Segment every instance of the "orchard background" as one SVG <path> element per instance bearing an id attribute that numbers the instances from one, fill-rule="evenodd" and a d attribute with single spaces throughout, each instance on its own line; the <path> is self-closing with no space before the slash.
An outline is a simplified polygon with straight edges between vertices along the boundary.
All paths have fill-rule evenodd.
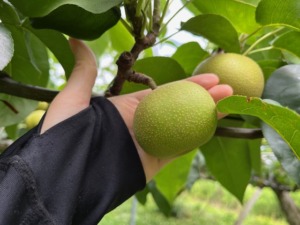
<path id="1" fill-rule="evenodd" d="M 155 0 L 94 0 L 86 1 L 70 0 L 66 1 L 56 0 L 0 0 L 0 151 L 27 131 L 24 121 L 29 114 L 36 109 L 40 101 L 50 102 L 62 87 L 70 74 L 75 62 L 67 40 L 69 36 L 85 40 L 91 47 L 99 60 L 99 75 L 94 91 L 95 95 L 117 95 L 151 87 L 154 81 L 157 85 L 191 76 L 196 66 L 205 59 L 216 52 L 222 51 L 243 54 L 255 60 L 263 70 L 266 84 L 262 98 L 248 98 L 244 96 L 233 96 L 220 101 L 217 106 L 219 111 L 230 114 L 219 122 L 215 136 L 205 146 L 179 158 L 164 168 L 136 197 L 141 204 L 146 204 L 147 196 L 151 195 L 160 211 L 170 217 L 175 200 L 183 190 L 191 187 L 199 179 L 210 179 L 218 182 L 242 203 L 246 189 L 249 184 L 261 188 L 268 187 L 274 190 L 288 222 L 292 224 L 300 224 L 300 210 L 288 193 L 298 191 L 300 180 L 300 118 L 298 113 L 300 109 L 300 5 L 298 0 L 193 0 L 189 1 Z M 189 33 L 191 38 L 177 42 L 174 36 Z M 191 18 L 178 18 L 182 10 L 188 10 Z M 180 20 L 175 32 L 171 24 L 175 19 Z M 162 54 L 160 49 L 170 49 L 171 54 Z M 274 154 L 276 157 L 266 157 L 266 152 Z M 180 6 L 175 9 L 170 11 L 170 7 L 175 5 Z"/>

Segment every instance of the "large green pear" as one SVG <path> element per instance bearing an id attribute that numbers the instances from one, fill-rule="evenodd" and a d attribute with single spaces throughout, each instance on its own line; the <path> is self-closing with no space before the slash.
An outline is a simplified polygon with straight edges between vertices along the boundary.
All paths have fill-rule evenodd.
<path id="1" fill-rule="evenodd" d="M 252 59 L 246 56 L 240 54 L 232 53 L 221 53 L 210 57 L 198 65 L 193 73 L 194 74 L 213 73 L 219 76 L 220 82 L 222 84 L 228 84 L 233 88 L 234 94 L 238 95 L 242 95 L 250 97 L 261 97 L 264 87 L 264 76 L 263 72 L 258 64 Z"/>
<path id="2" fill-rule="evenodd" d="M 154 90 L 139 103 L 134 116 L 133 128 L 136 139 L 142 148 L 148 153 L 159 158 L 170 158 L 190 151 L 206 143 L 214 135 L 217 122 L 217 115 L 215 103 L 213 99 L 206 89 L 195 83 L 188 81 L 177 81 L 175 82 L 163 85 Z"/>

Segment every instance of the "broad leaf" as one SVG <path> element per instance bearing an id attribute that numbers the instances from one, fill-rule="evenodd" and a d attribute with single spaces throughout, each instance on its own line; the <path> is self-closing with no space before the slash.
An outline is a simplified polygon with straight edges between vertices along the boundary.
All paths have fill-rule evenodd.
<path id="1" fill-rule="evenodd" d="M 258 60 L 256 61 L 259 65 L 263 71 L 265 79 L 267 80 L 272 73 L 279 68 L 285 65 L 286 65 L 286 63 L 279 59 L 266 59 L 264 60 Z"/>
<path id="2" fill-rule="evenodd" d="M 185 72 L 188 76 L 192 75 L 194 70 L 200 62 L 209 56 L 209 53 L 203 50 L 200 45 L 196 42 L 189 42 L 185 44 L 184 44 L 179 47 L 178 47 L 176 51 L 172 57 L 174 59 L 180 64 L 185 71 Z"/>
<path id="3" fill-rule="evenodd" d="M 154 178 L 158 189 L 165 197 L 168 201 L 170 205 L 173 205 L 173 203 L 178 193 L 184 189 L 190 169 L 193 158 L 195 157 L 196 151 L 193 151 L 180 157 L 176 159 L 172 162 L 163 168 Z"/>
<path id="4" fill-rule="evenodd" d="M 222 100 L 218 102 L 217 107 L 219 111 L 228 114 L 242 114 L 255 116 L 261 119 L 275 130 L 287 143 L 293 151 L 296 156 L 300 159 L 300 144 L 299 140 L 300 136 L 300 116 L 295 111 L 276 105 L 268 103 L 258 98 L 249 98 L 242 96 L 232 96 Z"/>
<path id="5" fill-rule="evenodd" d="M 120 8 L 113 8 L 107 11 L 100 14 L 94 14 L 79 7 L 74 5 L 63 5 L 53 11 L 49 14 L 43 17 L 31 18 L 32 26 L 39 29 L 54 29 L 66 34 L 75 38 L 89 40 L 95 39 L 99 37 L 107 30 L 116 24 L 120 18 Z"/>
<path id="6" fill-rule="evenodd" d="M 203 13 L 217 14 L 224 17 L 228 19 L 237 30 L 242 33 L 251 33 L 260 26 L 256 23 L 255 17 L 255 13 L 256 7 L 250 4 L 245 3 L 240 1 L 232 0 L 213 0 L 207 1 L 199 0 L 195 0 L 191 2 L 197 9 Z"/>
<path id="7" fill-rule="evenodd" d="M 276 101 L 280 103 L 281 105 L 286 106 L 300 113 L 300 106 L 299 102 L 300 90 L 300 65 L 287 65 L 280 68 L 274 72 L 267 82 L 264 89 L 263 98 L 267 99 L 271 99 Z"/>
<path id="8" fill-rule="evenodd" d="M 147 184 L 147 187 L 150 193 L 151 193 L 156 204 L 162 213 L 166 216 L 170 216 L 171 214 L 171 210 L 172 210 L 171 206 L 165 197 L 158 189 L 156 186 L 156 182 L 153 180 Z"/>
<path id="9" fill-rule="evenodd" d="M 187 31 L 192 33 L 198 35 L 202 36 L 214 43 L 228 52 L 233 52 L 240 53 L 240 47 L 237 32 L 230 22 L 225 18 L 219 15 L 213 14 L 203 14 L 190 19 L 186 22 L 182 24 L 181 30 Z"/>
<path id="10" fill-rule="evenodd" d="M 130 51 L 134 44 L 134 39 L 130 32 L 127 30 L 121 22 L 118 22 L 115 26 L 108 31 L 109 38 L 111 43 L 112 47 L 119 52 Z"/>
<path id="11" fill-rule="evenodd" d="M 272 75 L 268 80 L 266 84 L 264 93 L 263 97 L 268 99 L 272 99 L 280 103 L 281 105 L 286 106 L 298 112 L 299 114 L 300 110 L 299 98 L 300 92 L 300 65 L 287 65 L 275 71 Z M 289 147 L 275 131 L 268 126 L 264 124 L 263 131 L 265 136 L 273 150 L 276 156 L 281 163 L 283 167 L 291 177 L 293 177 L 298 184 L 300 184 L 300 178 L 299 174 L 300 166 L 300 162 L 297 158 L 293 153 Z"/>
<path id="12" fill-rule="evenodd" d="M 202 152 L 205 158 L 207 167 L 209 168 L 209 170 L 219 182 L 241 202 L 243 201 L 243 196 L 250 179 L 251 171 L 251 160 L 247 140 L 241 139 L 237 139 L 218 137 L 213 137 L 208 143 L 201 147 Z"/>
<path id="13" fill-rule="evenodd" d="M 46 15 L 50 13 L 56 9 L 64 5 L 75 5 L 95 14 L 103 13 L 104 12 L 110 9 L 115 6 L 119 5 L 122 1 L 123 0 L 90 0 L 88 1 L 74 0 L 22 0 L 10 0 L 11 3 L 21 12 L 25 15 L 31 17 L 41 17 Z"/>
<path id="14" fill-rule="evenodd" d="M 0 127 L 3 127 L 15 124 L 20 122 L 31 112 L 37 107 L 37 102 L 35 101 L 25 99 L 3 94 L 0 93 Z M 3 100 L 9 103 L 9 105 L 13 107 L 14 110 L 13 110 L 5 104 L 4 105 Z"/>
<path id="15" fill-rule="evenodd" d="M 300 29 L 300 7 L 299 0 L 261 0 L 257 7 L 256 14 L 256 18 L 257 22 L 263 25 L 283 25 L 291 27 L 298 29 Z"/>
<path id="16" fill-rule="evenodd" d="M 67 77 L 70 75 L 73 69 L 74 65 L 74 57 L 69 44 L 65 36 L 59 32 L 53 30 L 47 29 L 42 29 L 40 30 L 32 28 L 28 23 L 23 23 L 23 26 L 31 32 L 43 42 L 48 49 L 52 52 L 64 69 Z"/>
<path id="17" fill-rule="evenodd" d="M 262 127 L 263 133 L 264 135 L 272 149 L 272 150 L 276 156 L 276 157 L 280 162 L 285 171 L 290 175 L 299 186 L 300 184 L 300 163 L 299 159 L 295 156 L 286 142 L 269 126 L 265 124 L 264 123 Z"/>
<path id="18" fill-rule="evenodd" d="M 136 72 L 142 73 L 153 78 L 157 85 L 159 85 L 173 81 L 182 79 L 186 78 L 185 72 L 178 62 L 171 58 L 167 57 L 148 57 L 150 58 L 146 58 L 136 61 L 136 62 L 133 68 Z M 129 93 L 140 90 L 150 88 L 146 86 L 141 84 L 137 84 L 132 82 L 126 82 L 123 88 L 122 93 Z"/>
<path id="19" fill-rule="evenodd" d="M 9 63 L 12 58 L 14 50 L 14 45 L 13 40 L 11 36 L 11 33 L 5 28 L 3 24 L 0 23 L 0 49 L 1 53 L 0 58 L 0 70 L 3 70 L 5 66 Z"/>
<path id="20" fill-rule="evenodd" d="M 44 86 L 47 84 L 49 75 L 49 68 L 48 55 L 45 46 L 33 35 L 27 30 L 22 28 L 20 19 L 12 6 L 4 2 L 3 2 L 0 8 L 0 17 L 2 21 L 5 26 L 10 32 L 14 42 L 14 54 L 12 59 L 9 64 L 5 69 L 15 80 L 34 85 Z"/>
<path id="21" fill-rule="evenodd" d="M 299 50 L 300 42 L 300 32 L 294 31 L 290 31 L 280 36 L 274 41 L 273 46 L 277 48 L 279 48 L 283 50 L 286 50 L 292 53 L 299 58 L 300 58 L 300 48 Z"/>

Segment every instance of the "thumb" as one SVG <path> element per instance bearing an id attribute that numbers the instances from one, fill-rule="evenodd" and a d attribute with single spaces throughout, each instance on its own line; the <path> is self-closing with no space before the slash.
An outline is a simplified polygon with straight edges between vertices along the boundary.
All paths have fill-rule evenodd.
<path id="1" fill-rule="evenodd" d="M 82 41 L 72 38 L 69 39 L 70 46 L 75 58 L 75 65 L 66 86 L 66 89 L 71 89 L 77 92 L 81 97 L 90 98 L 92 89 L 94 85 L 97 74 L 97 66 L 96 59 L 93 53 Z"/>
<path id="2" fill-rule="evenodd" d="M 66 119 L 84 109 L 89 105 L 92 92 L 92 89 L 94 85 L 97 74 L 97 66 L 95 57 L 90 49 L 82 42 L 73 38 L 69 40 L 71 48 L 75 57 L 75 66 L 65 87 L 53 100 L 49 107 L 41 129 L 41 133 L 42 133 L 51 127 Z"/>

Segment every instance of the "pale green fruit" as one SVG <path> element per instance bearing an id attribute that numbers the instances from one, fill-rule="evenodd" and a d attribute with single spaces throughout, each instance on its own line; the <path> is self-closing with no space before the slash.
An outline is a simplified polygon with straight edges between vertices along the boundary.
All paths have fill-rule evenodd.
<path id="1" fill-rule="evenodd" d="M 253 60 L 249 57 L 234 53 L 222 53 L 211 57 L 207 59 L 198 65 L 193 74 L 213 73 L 219 76 L 221 84 L 228 84 L 233 88 L 234 94 L 238 95 L 242 95 L 250 97 L 261 97 L 264 87 L 264 76 L 262 71 L 259 65 Z"/>
<path id="2" fill-rule="evenodd" d="M 50 104 L 44 101 L 41 101 L 39 102 L 38 103 L 37 109 L 40 110 L 47 110 L 47 109 L 49 105 Z"/>
<path id="3" fill-rule="evenodd" d="M 133 129 L 136 138 L 141 147 L 149 154 L 161 158 L 167 158 L 183 154 L 192 150 L 204 144 L 211 139 L 215 132 L 217 121 L 217 116 L 215 103 L 208 91 L 199 85 L 188 81 L 177 81 L 159 87 L 146 96 L 139 104 L 134 115 Z"/>
<path id="4" fill-rule="evenodd" d="M 28 129 L 31 129 L 37 125 L 43 116 L 45 112 L 45 110 L 39 110 L 41 109 L 37 110 L 36 110 L 30 113 L 25 119 L 25 124 L 26 124 Z"/>

